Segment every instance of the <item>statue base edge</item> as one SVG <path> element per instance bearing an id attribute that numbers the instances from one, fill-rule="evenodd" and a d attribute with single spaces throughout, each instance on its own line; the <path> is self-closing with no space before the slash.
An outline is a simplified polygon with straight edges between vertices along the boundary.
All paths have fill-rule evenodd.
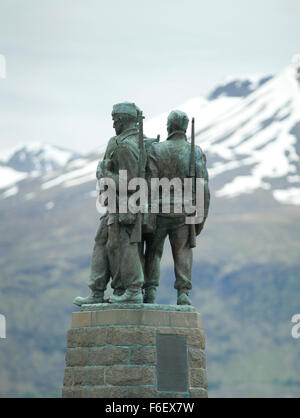
<path id="1" fill-rule="evenodd" d="M 87 311 L 98 311 L 107 310 L 122 309 L 145 310 L 170 311 L 193 312 L 198 312 L 196 308 L 190 305 L 175 305 L 153 304 L 147 304 L 139 303 L 141 304 L 131 303 L 100 303 L 98 304 L 86 304 L 82 305 L 80 309 L 82 312 Z"/>

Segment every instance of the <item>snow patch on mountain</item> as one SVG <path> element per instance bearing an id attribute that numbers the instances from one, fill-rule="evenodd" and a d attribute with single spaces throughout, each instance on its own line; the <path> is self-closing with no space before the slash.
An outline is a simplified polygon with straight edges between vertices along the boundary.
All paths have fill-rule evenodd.
<path id="1" fill-rule="evenodd" d="M 300 188 L 289 188 L 287 189 L 282 189 L 274 190 L 273 193 L 274 198 L 280 202 L 286 204 L 300 205 Z"/>
<path id="2" fill-rule="evenodd" d="M 36 197 L 36 193 L 34 192 L 29 192 L 31 193 L 26 193 L 24 197 L 25 200 L 31 200 Z"/>
<path id="3" fill-rule="evenodd" d="M 256 176 L 257 177 L 251 176 L 239 176 L 235 177 L 231 183 L 227 184 L 221 189 L 216 192 L 216 197 L 235 197 L 241 194 L 241 190 L 243 190 L 243 193 L 252 193 L 255 189 L 262 188 L 266 190 L 270 189 L 272 187 L 267 183 L 263 182 L 260 177 Z"/>
<path id="4" fill-rule="evenodd" d="M 13 196 L 17 194 L 19 190 L 18 186 L 14 186 L 10 188 L 5 191 L 1 196 L 3 199 Z"/>
<path id="5" fill-rule="evenodd" d="M 50 201 L 45 204 L 45 208 L 46 210 L 50 210 L 54 208 L 55 205 L 53 201 Z"/>
<path id="6" fill-rule="evenodd" d="M 71 171 L 58 176 L 56 176 L 46 182 L 42 184 L 41 188 L 44 190 L 49 189 L 56 186 L 61 185 L 64 187 L 69 187 L 84 183 L 92 180 L 96 181 L 96 176 L 97 162 L 98 161 L 94 160 L 77 169 Z"/>
<path id="7" fill-rule="evenodd" d="M 27 173 L 18 172 L 12 168 L 5 166 L 0 166 L 0 189 L 2 189 L 12 187 L 18 182 L 25 179 L 27 177 Z"/>
<path id="8" fill-rule="evenodd" d="M 295 175 L 293 176 L 289 176 L 287 177 L 287 181 L 291 183 L 296 183 L 300 182 L 300 177 L 299 175 Z"/>

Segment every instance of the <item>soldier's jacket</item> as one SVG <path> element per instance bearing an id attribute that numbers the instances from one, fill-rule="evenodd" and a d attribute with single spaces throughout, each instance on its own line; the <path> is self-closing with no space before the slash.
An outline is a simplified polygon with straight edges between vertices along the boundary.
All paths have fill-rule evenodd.
<path id="1" fill-rule="evenodd" d="M 138 161 L 139 157 L 138 140 L 138 133 L 137 129 L 130 129 L 123 132 L 119 135 L 113 137 L 109 140 L 105 154 L 102 163 L 98 169 L 98 178 L 103 177 L 108 177 L 113 178 L 116 182 L 117 189 L 118 189 L 119 181 L 118 175 L 120 170 L 127 170 L 128 182 L 138 175 Z M 108 173 L 104 167 L 104 163 L 108 169 Z"/>
<path id="2" fill-rule="evenodd" d="M 105 154 L 102 163 L 98 165 L 97 174 L 97 178 L 108 177 L 115 181 L 117 194 L 117 207 L 118 205 L 119 179 L 119 170 L 127 170 L 127 185 L 131 179 L 138 177 L 139 173 L 139 163 L 140 153 L 138 143 L 138 129 L 129 129 L 114 137 L 109 140 Z M 110 214 L 108 222 L 109 223 L 119 222 L 125 224 L 133 224 L 136 219 L 136 214 L 128 213 L 118 213 L 114 215 Z M 155 140 L 144 137 L 146 153 L 149 146 Z M 134 190 L 132 191 L 127 191 L 128 195 L 135 192 Z M 145 172 L 146 157 L 144 160 L 144 170 Z"/>
<path id="3" fill-rule="evenodd" d="M 169 135 L 166 141 L 158 143 L 152 145 L 148 153 L 148 158 L 146 171 L 148 180 L 148 183 L 151 178 L 166 178 L 170 180 L 178 178 L 182 181 L 182 185 L 184 185 L 184 179 L 189 178 L 191 146 L 187 139 L 186 135 L 183 132 L 177 131 Z M 196 178 L 204 178 L 204 218 L 206 218 L 208 214 L 210 195 L 208 185 L 208 174 L 206 166 L 206 157 L 199 146 L 195 146 L 195 168 Z M 172 193 L 171 192 L 170 201 L 171 216 L 174 209 L 174 202 Z M 183 201 L 184 189 L 182 189 L 182 215 L 184 212 Z M 159 198 L 161 203 L 162 196 L 160 192 Z M 179 214 L 174 214 L 173 216 L 179 216 Z"/>

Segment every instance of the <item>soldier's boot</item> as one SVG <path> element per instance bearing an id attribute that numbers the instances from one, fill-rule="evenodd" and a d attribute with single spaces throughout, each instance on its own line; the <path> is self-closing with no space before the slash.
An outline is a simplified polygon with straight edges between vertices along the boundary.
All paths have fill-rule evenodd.
<path id="1" fill-rule="evenodd" d="M 121 296 L 114 295 L 110 297 L 110 302 L 113 303 L 143 303 L 143 297 L 141 289 L 132 289 L 128 288 Z"/>
<path id="2" fill-rule="evenodd" d="M 153 287 L 144 288 L 144 295 L 143 299 L 144 303 L 148 303 L 153 304 L 155 303 L 156 293 L 156 287 L 151 286 Z"/>
<path id="3" fill-rule="evenodd" d="M 105 303 L 104 296 L 104 291 L 92 291 L 90 295 L 86 297 L 81 297 L 79 296 L 74 299 L 73 303 L 78 306 L 80 306 L 84 304 L 90 304 Z"/>
<path id="4" fill-rule="evenodd" d="M 188 296 L 188 290 L 186 289 L 180 289 L 182 290 L 178 290 L 177 303 L 177 305 L 192 305 L 192 303 L 189 297 Z"/>
<path id="5" fill-rule="evenodd" d="M 124 294 L 125 290 L 126 289 L 119 288 L 115 288 L 113 292 L 113 295 L 120 296 Z"/>

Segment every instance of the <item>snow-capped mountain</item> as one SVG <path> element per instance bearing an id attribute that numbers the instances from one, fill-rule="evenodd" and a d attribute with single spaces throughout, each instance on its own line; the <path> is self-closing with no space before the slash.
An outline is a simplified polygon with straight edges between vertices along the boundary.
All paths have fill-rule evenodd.
<path id="1" fill-rule="evenodd" d="M 228 78 L 217 86 L 207 98 L 196 97 L 175 108 L 185 111 L 190 118 L 195 117 L 196 135 L 196 143 L 206 152 L 212 191 L 217 198 L 231 198 L 259 191 L 266 192 L 275 203 L 300 205 L 300 86 L 298 70 L 300 66 L 290 65 L 276 76 L 238 76 Z M 105 146 L 99 152 L 84 157 L 72 152 L 46 145 L 40 145 L 19 149 L 5 157 L 0 155 L 0 159 L 5 165 L 2 169 L 19 170 L 6 174 L 14 178 L 9 187 L 0 183 L 0 187 L 5 188 L 1 197 L 8 197 L 17 193 L 18 182 L 24 179 L 24 171 L 30 172 L 31 178 L 36 173 L 40 191 L 44 194 L 57 187 L 68 189 L 91 182 L 90 186 L 90 196 L 95 195 L 95 173 L 97 165 Z M 167 137 L 166 122 L 169 111 L 145 121 L 145 134 L 149 137 L 156 137 L 159 133 L 162 141 Z"/>
<path id="2" fill-rule="evenodd" d="M 37 142 L 32 142 L 32 143 L 17 146 L 7 151 L 0 151 L 0 163 L 1 163 L 18 171 L 25 172 L 34 172 L 43 173 L 48 172 L 62 168 L 68 163 L 81 156 L 76 152 L 48 144 L 44 144 Z"/>
<path id="3" fill-rule="evenodd" d="M 0 151 L 0 189 L 11 188 L 3 193 L 5 197 L 11 196 L 17 193 L 18 189 L 17 183 L 27 178 L 39 177 L 61 169 L 81 158 L 81 155 L 76 152 L 51 145 L 34 142 L 24 145 L 20 145 L 5 151 Z"/>
<path id="4" fill-rule="evenodd" d="M 211 163 L 210 176 L 218 181 L 214 182 L 218 188 L 215 196 L 224 197 L 233 197 L 259 189 L 269 190 L 277 201 L 284 203 L 300 204 L 300 84 L 297 78 L 297 71 L 293 66 L 289 66 L 276 76 L 265 82 L 252 93 L 233 105 L 198 132 L 197 141 L 209 154 Z"/>

